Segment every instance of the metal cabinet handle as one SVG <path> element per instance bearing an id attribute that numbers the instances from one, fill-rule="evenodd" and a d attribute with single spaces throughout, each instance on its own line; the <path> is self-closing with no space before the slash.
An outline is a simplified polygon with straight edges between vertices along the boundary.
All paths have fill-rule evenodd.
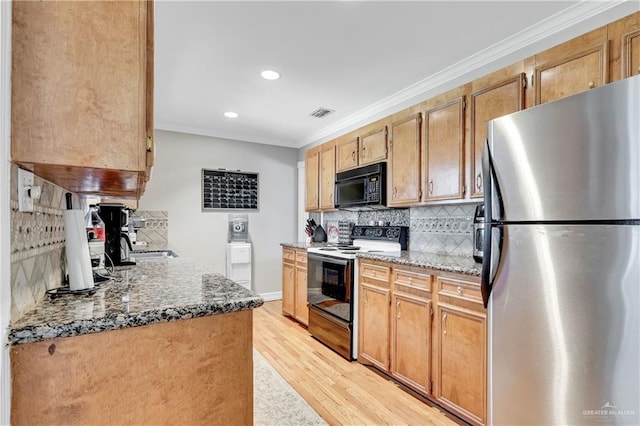
<path id="1" fill-rule="evenodd" d="M 408 279 L 409 283 L 413 283 L 413 281 L 412 277 L 408 277 Z"/>
<path id="2" fill-rule="evenodd" d="M 356 159 L 356 154 L 355 150 L 353 151 L 352 152 L 352 160 L 355 161 Z"/>
<path id="3" fill-rule="evenodd" d="M 393 193 L 394 199 L 397 195 L 397 186 L 394 186 L 393 189 Z"/>
<path id="4" fill-rule="evenodd" d="M 367 147 L 363 146 L 361 150 L 361 159 L 364 160 L 366 156 L 365 153 L 365 148 Z"/>
<path id="5" fill-rule="evenodd" d="M 459 286 L 457 288 L 457 293 L 460 295 L 462 295 L 463 291 L 463 288 Z"/>
<path id="6" fill-rule="evenodd" d="M 591 80 L 588 84 L 588 86 L 590 89 L 595 87 L 595 83 L 592 81 Z"/>
<path id="7" fill-rule="evenodd" d="M 433 181 L 432 178 L 429 182 L 429 194 L 433 194 Z"/>
<path id="8" fill-rule="evenodd" d="M 401 318 L 400 305 L 400 301 L 397 301 L 397 318 L 399 319 Z"/>
<path id="9" fill-rule="evenodd" d="M 445 335 L 447 334 L 446 325 L 446 321 L 447 315 L 448 314 L 444 313 L 442 319 L 443 334 Z"/>
<path id="10" fill-rule="evenodd" d="M 478 173 L 476 179 L 476 187 L 477 191 L 480 191 L 482 188 L 482 177 L 481 173 Z"/>

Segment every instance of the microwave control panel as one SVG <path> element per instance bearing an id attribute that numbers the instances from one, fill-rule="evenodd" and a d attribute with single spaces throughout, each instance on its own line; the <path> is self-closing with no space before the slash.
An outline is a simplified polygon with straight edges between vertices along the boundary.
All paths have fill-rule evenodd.
<path id="1" fill-rule="evenodd" d="M 367 201 L 372 202 L 376 202 L 380 201 L 379 197 L 380 193 L 380 181 L 377 176 L 368 178 L 367 183 L 366 197 Z"/>

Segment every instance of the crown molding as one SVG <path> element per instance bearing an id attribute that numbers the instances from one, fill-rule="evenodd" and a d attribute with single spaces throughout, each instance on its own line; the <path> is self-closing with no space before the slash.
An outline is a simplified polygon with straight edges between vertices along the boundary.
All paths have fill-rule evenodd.
<path id="1" fill-rule="evenodd" d="M 590 19 L 623 4 L 637 4 L 638 0 L 591 1 L 584 0 L 551 16 L 536 24 L 525 29 L 438 72 L 385 98 L 318 131 L 301 141 L 300 147 L 321 142 L 343 131 L 349 131 L 357 128 L 359 124 L 390 110 L 412 99 L 424 96 L 433 91 L 484 66 L 488 65 L 535 43 L 539 42 L 568 29 L 583 21 Z"/>
<path id="2" fill-rule="evenodd" d="M 204 129 L 191 126 L 187 126 L 164 122 L 154 122 L 154 130 L 168 131 L 204 136 L 221 139 L 230 140 L 249 143 L 253 143 L 278 146 L 292 148 L 299 148 L 294 141 L 290 140 L 278 139 L 278 140 L 266 138 L 258 140 L 250 136 L 243 136 L 236 133 L 215 132 L 209 129 Z"/>

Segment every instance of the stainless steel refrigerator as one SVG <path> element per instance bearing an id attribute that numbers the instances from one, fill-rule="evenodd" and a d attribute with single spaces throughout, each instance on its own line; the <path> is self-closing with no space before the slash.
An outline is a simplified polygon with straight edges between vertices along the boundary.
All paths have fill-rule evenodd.
<path id="1" fill-rule="evenodd" d="M 485 231 L 482 288 L 489 319 L 488 411 L 489 423 L 497 425 L 639 425 L 640 419 L 640 75 L 560 100 L 495 119 L 488 124 L 489 137 L 483 155 L 483 168 L 485 183 Z"/>

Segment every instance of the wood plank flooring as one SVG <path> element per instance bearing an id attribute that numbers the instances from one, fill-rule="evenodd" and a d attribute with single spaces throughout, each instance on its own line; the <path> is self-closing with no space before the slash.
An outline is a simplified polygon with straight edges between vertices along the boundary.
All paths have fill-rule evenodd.
<path id="1" fill-rule="evenodd" d="M 311 337 L 304 327 L 282 315 L 280 300 L 266 303 L 261 307 L 254 310 L 254 346 L 292 387 L 331 425 L 449 425 L 464 424 L 458 419 L 447 414 L 437 407 L 431 406 L 405 391 L 388 378 L 370 368 L 355 362 L 349 362 Z"/>

